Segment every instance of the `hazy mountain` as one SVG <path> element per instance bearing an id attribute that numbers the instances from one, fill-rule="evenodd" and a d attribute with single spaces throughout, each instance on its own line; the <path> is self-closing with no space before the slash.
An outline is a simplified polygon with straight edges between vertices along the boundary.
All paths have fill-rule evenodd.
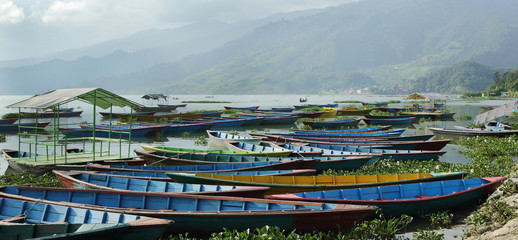
<path id="1" fill-rule="evenodd" d="M 140 32 L 124 38 L 101 43 L 85 48 L 71 50 L 39 58 L 13 60 L 0 62 L 0 79 L 7 84 L 1 89 L 0 93 L 37 93 L 43 89 L 47 90 L 66 87 L 90 87 L 97 86 L 130 89 L 140 87 L 139 83 L 145 80 L 144 86 L 149 87 L 151 79 L 157 86 L 159 83 L 148 77 L 161 74 L 146 73 L 143 77 L 139 77 L 139 71 L 146 69 L 153 72 L 162 67 L 164 63 L 176 61 L 184 57 L 209 51 L 229 41 L 240 37 L 250 32 L 256 27 L 281 19 L 293 19 L 318 13 L 324 10 L 318 9 L 316 10 L 297 11 L 290 13 L 276 14 L 267 18 L 230 24 L 217 21 L 209 21 L 197 23 L 174 29 L 154 29 Z M 130 75 L 137 79 L 131 85 L 125 81 L 113 83 L 105 80 L 120 76 L 126 76 Z M 33 85 L 30 89 L 24 88 L 27 83 Z"/>
<path id="2" fill-rule="evenodd" d="M 33 73 L 32 77 L 49 80 L 53 76 L 60 77 L 67 71 L 79 86 L 97 86 L 135 92 L 146 92 L 152 90 L 173 93 L 313 93 L 332 90 L 338 92 L 351 88 L 379 86 L 392 87 L 396 84 L 407 84 L 433 71 L 458 62 L 473 61 L 496 67 L 518 67 L 518 14 L 518 2 L 505 0 L 486 1 L 482 0 L 460 0 L 456 1 L 438 0 L 365 0 L 294 17 L 284 18 L 278 16 L 239 34 L 230 39 L 218 41 L 216 36 L 224 38 L 220 33 L 198 39 L 200 44 L 194 44 L 195 40 L 180 43 L 171 44 L 171 49 L 177 49 L 168 53 L 165 46 L 123 54 L 128 58 L 118 60 L 128 65 L 125 70 L 119 65 L 109 62 L 104 63 L 114 68 L 100 71 L 95 67 L 101 66 L 90 62 L 92 68 L 79 71 L 83 63 L 77 62 L 69 67 L 79 72 L 64 70 L 67 62 L 55 63 L 53 70 L 44 71 L 44 66 L 33 66 L 16 69 L 0 69 L 0 78 L 8 71 L 11 82 L 14 76 L 25 76 L 37 69 L 46 74 L 46 78 Z M 212 40 L 221 44 L 214 44 L 199 51 L 194 50 L 174 54 L 178 51 L 199 47 Z M 150 57 L 145 63 L 139 60 L 144 56 Z M 182 59 L 172 57 L 183 55 Z M 94 61 L 105 62 L 100 58 Z"/>
<path id="3" fill-rule="evenodd" d="M 289 21 L 280 21 L 266 25 L 241 38 L 203 55 L 186 58 L 176 64 L 190 70 L 190 77 L 170 75 L 162 78 L 161 82 L 167 79 L 172 83 L 155 89 L 166 89 L 172 93 L 232 93 L 237 91 L 246 93 L 291 92 L 315 92 L 331 90 L 343 90 L 350 87 L 373 86 L 372 82 L 361 80 L 367 75 L 380 85 L 390 85 L 407 81 L 422 76 L 431 70 L 447 66 L 460 61 L 473 60 L 489 65 L 501 67 L 518 66 L 517 45 L 512 43 L 518 42 L 518 17 L 515 13 L 518 8 L 518 2 L 499 0 L 495 1 L 469 0 L 452 1 L 440 0 L 397 0 L 393 1 L 374 0 L 342 5 L 314 15 Z M 198 72 L 191 69 L 200 69 Z"/>

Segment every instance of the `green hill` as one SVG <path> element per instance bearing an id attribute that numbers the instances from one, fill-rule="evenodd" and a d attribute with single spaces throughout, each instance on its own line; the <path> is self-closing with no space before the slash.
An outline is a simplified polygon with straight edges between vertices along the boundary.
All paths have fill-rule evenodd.
<path id="1" fill-rule="evenodd" d="M 247 93 L 318 92 L 376 85 L 390 87 L 396 84 L 407 84 L 431 71 L 462 61 L 474 59 L 481 63 L 496 66 L 518 66 L 517 45 L 510 42 L 518 42 L 518 15 L 514 14 L 518 7 L 518 2 L 499 0 L 494 1 L 470 0 L 451 1 L 441 0 L 397 0 L 391 1 L 371 0 L 347 4 L 310 16 L 288 21 L 273 22 L 245 36 L 209 53 L 191 57 L 178 62 L 184 69 L 197 69 L 185 77 L 167 76 L 170 83 L 159 87 L 171 93 Z M 455 91 L 476 88 L 469 80 L 454 86 Z M 443 92 L 453 91 L 449 85 L 437 85 L 434 91 Z M 479 81 L 484 77 L 476 77 Z"/>

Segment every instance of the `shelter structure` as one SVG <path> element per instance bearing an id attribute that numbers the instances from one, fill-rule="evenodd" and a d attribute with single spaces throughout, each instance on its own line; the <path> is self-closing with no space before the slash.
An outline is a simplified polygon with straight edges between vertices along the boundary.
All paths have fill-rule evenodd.
<path id="1" fill-rule="evenodd" d="M 32 109 L 38 111 L 46 109 L 52 109 L 55 114 L 53 118 L 53 123 L 50 128 L 44 129 L 33 127 L 35 131 L 26 132 L 21 129 L 18 132 L 19 139 L 18 150 L 18 156 L 15 158 L 7 158 L 10 165 L 17 170 L 24 172 L 31 172 L 36 173 L 51 170 L 54 165 L 61 164 L 74 164 L 91 162 L 112 159 L 118 159 L 122 158 L 122 152 L 121 147 L 122 139 L 102 138 L 96 137 L 96 131 L 107 131 L 96 128 L 96 108 L 109 109 L 111 114 L 112 107 L 128 107 L 132 109 L 142 107 L 142 105 L 118 95 L 100 88 L 74 88 L 72 89 L 58 89 L 45 93 L 37 95 L 25 100 L 7 106 L 7 108 L 18 108 L 20 113 L 22 109 Z M 92 133 L 92 137 L 77 138 L 73 139 L 60 137 L 60 124 L 59 120 L 60 108 L 64 105 L 74 101 L 80 101 L 88 103 L 93 106 Z M 83 141 L 83 151 L 87 140 L 92 142 L 92 151 L 79 153 L 69 154 L 67 145 L 73 141 Z M 114 154 L 110 153 L 110 142 L 119 142 L 119 154 Z M 38 154 L 38 146 L 45 146 L 47 155 L 44 157 Z M 29 152 L 22 153 L 21 144 L 29 144 Z M 102 148 L 102 142 L 108 142 L 108 151 L 103 153 Z M 96 142 L 101 142 L 100 147 L 100 151 L 96 151 Z M 53 148 L 53 153 L 49 155 L 49 147 Z M 111 137 L 111 118 L 110 120 L 109 135 Z M 131 142 L 131 134 L 129 134 L 128 142 Z M 128 147 L 128 158 L 130 154 L 129 145 Z M 129 126 L 131 132 L 131 118 Z"/>

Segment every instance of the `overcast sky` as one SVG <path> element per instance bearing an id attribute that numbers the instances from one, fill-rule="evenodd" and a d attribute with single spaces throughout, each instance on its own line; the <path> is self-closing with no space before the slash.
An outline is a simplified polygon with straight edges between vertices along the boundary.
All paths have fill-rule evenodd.
<path id="1" fill-rule="evenodd" d="M 340 5 L 353 0 L 69 0 L 0 0 L 0 60 L 34 57 L 74 48 L 82 47 L 106 40 L 123 37 L 138 31 L 153 28 L 171 28 L 203 20 L 219 20 L 230 22 L 255 19 L 265 17 L 276 13 Z"/>

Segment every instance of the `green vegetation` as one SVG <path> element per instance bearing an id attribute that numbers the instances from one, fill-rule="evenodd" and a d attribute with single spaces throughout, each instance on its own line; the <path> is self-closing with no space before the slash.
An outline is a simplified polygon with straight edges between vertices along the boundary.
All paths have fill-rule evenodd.
<path id="1" fill-rule="evenodd" d="M 223 109 L 223 114 L 230 114 L 245 113 L 254 113 L 250 110 L 245 110 L 229 109 L 225 109 L 224 111 Z"/>
<path id="2" fill-rule="evenodd" d="M 54 175 L 50 173 L 46 173 L 41 175 L 29 174 L 17 174 L 7 173 L 0 177 L 0 185 L 7 186 L 13 185 L 17 185 L 47 187 L 62 187 L 58 180 Z"/>
<path id="3" fill-rule="evenodd" d="M 39 114 L 37 113 L 7 113 L 2 116 L 2 119 L 17 118 L 38 118 L 39 116 Z"/>
<path id="4" fill-rule="evenodd" d="M 467 121 L 472 119 L 472 117 L 470 116 L 465 115 L 458 117 L 458 119 L 456 120 L 461 121 Z"/>
<path id="5" fill-rule="evenodd" d="M 231 103 L 233 102 L 227 101 L 211 101 L 201 100 L 199 101 L 182 101 L 182 103 Z"/>
<path id="6" fill-rule="evenodd" d="M 396 234 L 407 226 L 412 221 L 412 217 L 402 215 L 401 218 L 384 219 L 383 217 L 374 219 L 369 221 L 365 221 L 356 224 L 355 228 L 349 231 L 328 232 L 298 233 L 294 231 L 292 232 L 286 232 L 278 227 L 272 227 L 266 226 L 259 229 L 250 229 L 243 231 L 227 230 L 217 233 L 212 233 L 209 238 L 201 238 L 204 239 L 218 240 L 229 239 L 237 239 L 258 240 L 265 239 L 288 240 L 307 239 L 330 240 L 339 239 L 337 240 L 356 239 L 397 239 Z M 194 240 L 198 238 L 189 237 L 189 233 L 169 237 L 172 240 Z"/>
<path id="7" fill-rule="evenodd" d="M 501 92 L 518 92 L 518 70 L 512 70 L 514 71 L 507 72 L 502 75 L 501 76 L 499 71 L 495 71 L 493 77 L 494 83 L 488 88 L 488 92 L 494 92 L 500 95 L 499 93 Z M 515 93 L 512 95 L 517 94 Z"/>
<path id="8" fill-rule="evenodd" d="M 308 108 L 304 108 L 299 111 L 306 112 L 315 112 L 324 111 L 324 109 L 320 107 L 310 107 Z"/>
<path id="9" fill-rule="evenodd" d="M 432 213 L 427 215 L 426 217 L 429 219 L 430 219 L 431 225 L 437 227 L 446 227 L 450 226 L 453 222 L 453 219 L 454 215 L 448 211 L 444 211 L 442 212 Z"/>
<path id="10" fill-rule="evenodd" d="M 493 78 L 494 69 L 478 63 L 472 62 L 459 62 L 461 63 L 454 64 L 448 67 L 440 69 L 429 74 L 424 77 L 418 78 L 411 87 L 410 92 L 436 92 L 453 94 L 457 94 L 469 91 L 478 91 L 491 85 Z"/>

